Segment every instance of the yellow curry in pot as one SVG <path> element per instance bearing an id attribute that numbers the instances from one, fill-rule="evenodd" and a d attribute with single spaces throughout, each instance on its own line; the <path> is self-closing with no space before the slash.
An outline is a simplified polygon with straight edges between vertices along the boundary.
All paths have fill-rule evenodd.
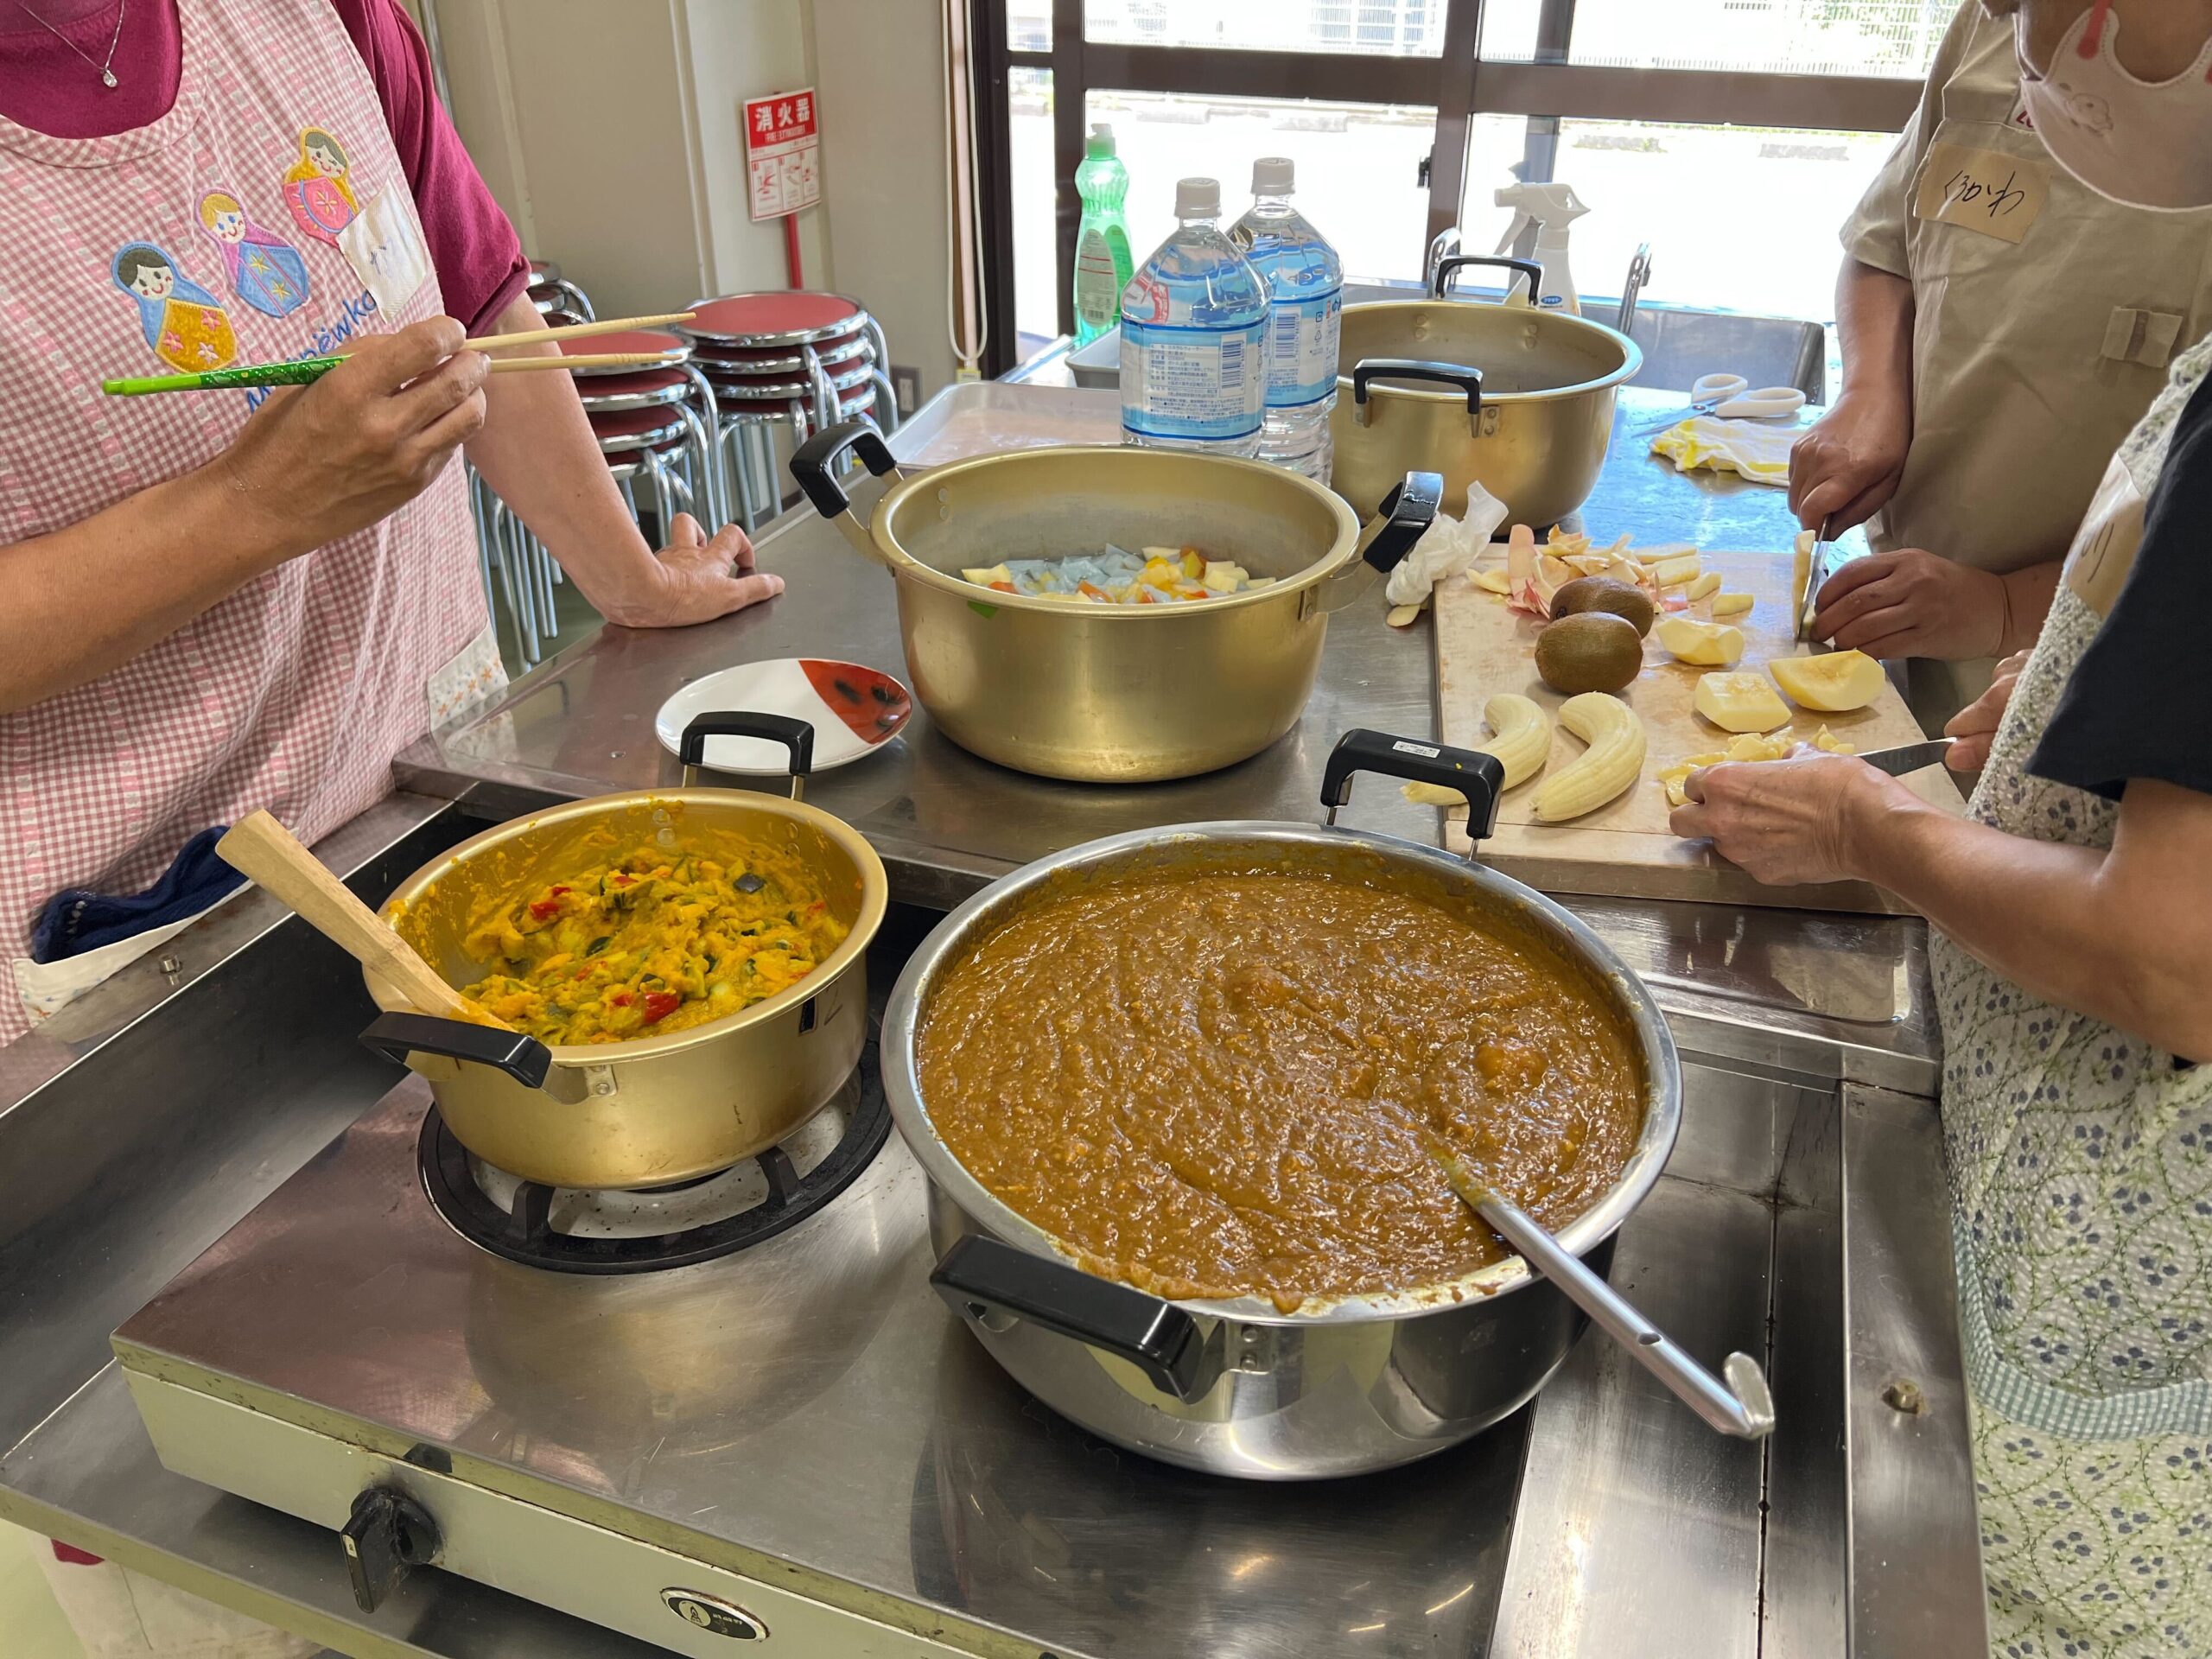
<path id="1" fill-rule="evenodd" d="M 473 959 L 493 967 L 464 993 L 516 1028 L 551 1045 L 591 1045 L 672 1033 L 736 1012 L 796 984 L 831 954 L 849 931 L 830 911 L 814 873 L 800 859 L 763 845 L 736 842 L 718 858 L 645 844 L 523 897 L 493 899 L 472 923 L 463 946 Z"/>

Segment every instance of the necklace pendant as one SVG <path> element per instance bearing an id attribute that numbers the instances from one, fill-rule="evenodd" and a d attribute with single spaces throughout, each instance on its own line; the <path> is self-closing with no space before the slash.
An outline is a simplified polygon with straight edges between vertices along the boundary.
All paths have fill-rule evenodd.
<path id="1" fill-rule="evenodd" d="M 103 67 L 101 73 L 102 82 L 106 88 L 112 89 L 118 86 L 118 83 L 117 76 L 111 69 Z"/>

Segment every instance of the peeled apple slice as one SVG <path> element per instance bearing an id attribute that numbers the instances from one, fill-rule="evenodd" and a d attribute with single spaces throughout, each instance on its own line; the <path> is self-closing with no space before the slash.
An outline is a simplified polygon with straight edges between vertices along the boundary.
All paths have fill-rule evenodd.
<path id="1" fill-rule="evenodd" d="M 1709 673 L 1700 677 L 1694 691 L 1693 706 L 1698 714 L 1722 729 L 1736 733 L 1762 733 L 1788 723 L 1790 711 L 1764 676 L 1751 671 Z"/>
<path id="2" fill-rule="evenodd" d="M 1510 582 L 1506 573 L 1501 569 L 1478 569 L 1469 572 L 1470 583 L 1479 589 L 1500 595 L 1506 595 L 1510 591 Z"/>
<path id="3" fill-rule="evenodd" d="M 1580 817 L 1609 802 L 1633 785 L 1641 772 L 1647 745 L 1642 722 L 1626 703 L 1605 692 L 1587 692 L 1568 698 L 1559 709 L 1559 723 L 1589 745 L 1582 755 L 1563 770 L 1548 775 L 1534 797 L 1533 815 L 1539 823 L 1557 823 Z"/>
<path id="4" fill-rule="evenodd" d="M 1681 806 L 1687 804 L 1686 780 L 1692 772 L 1705 766 L 1719 764 L 1726 760 L 1729 756 L 1719 753 L 1708 753 L 1688 757 L 1659 772 L 1656 779 L 1662 786 L 1670 806 Z"/>
<path id="5" fill-rule="evenodd" d="M 1796 703 L 1821 712 L 1847 712 L 1866 707 L 1878 696 L 1886 678 L 1878 661 L 1854 649 L 1817 655 L 1777 658 L 1768 664 L 1775 680 Z"/>
<path id="6" fill-rule="evenodd" d="M 1685 600 L 1693 602 L 1702 600 L 1717 592 L 1722 581 L 1719 572 L 1707 571 L 1698 575 L 1687 585 L 1683 595 Z"/>
<path id="7" fill-rule="evenodd" d="M 1680 661 L 1697 666 L 1732 667 L 1743 657 L 1744 639 L 1740 630 L 1730 625 L 1700 621 L 1686 617 L 1670 616 L 1657 621 L 1651 632 L 1663 648 Z"/>
<path id="8" fill-rule="evenodd" d="M 1711 608 L 1711 613 L 1715 619 L 1747 613 L 1753 608 L 1753 598 L 1750 594 L 1724 593 L 1715 594 Z"/>
<path id="9" fill-rule="evenodd" d="M 1662 589 L 1689 584 L 1700 575 L 1701 563 L 1698 556 L 1691 554 L 1662 560 L 1650 567 L 1654 582 Z"/>

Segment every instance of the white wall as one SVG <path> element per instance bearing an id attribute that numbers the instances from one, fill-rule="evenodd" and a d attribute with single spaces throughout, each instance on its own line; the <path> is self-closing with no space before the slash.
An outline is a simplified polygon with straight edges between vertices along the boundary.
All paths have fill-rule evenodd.
<path id="1" fill-rule="evenodd" d="M 954 366 L 944 317 L 950 272 L 945 224 L 943 61 L 939 0 L 436 0 L 456 126 L 531 254 L 556 260 L 606 315 L 672 309 L 701 295 L 786 286 L 783 226 L 748 219 L 741 119 L 743 99 L 811 84 L 819 89 L 824 206 L 799 217 L 804 283 L 858 297 L 883 323 L 895 363 L 919 369 L 926 393 L 948 382 Z"/>

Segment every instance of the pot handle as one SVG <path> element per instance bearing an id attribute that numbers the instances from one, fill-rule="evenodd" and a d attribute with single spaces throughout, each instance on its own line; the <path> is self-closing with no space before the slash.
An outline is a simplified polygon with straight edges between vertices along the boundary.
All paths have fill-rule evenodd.
<path id="1" fill-rule="evenodd" d="M 994 1313 L 1011 1313 L 1058 1334 L 1116 1355 L 1138 1367 L 1159 1390 L 1185 1402 L 1200 1398 L 1216 1379 L 1202 1376 L 1205 1343 L 1196 1319 L 1179 1307 L 1133 1288 L 1028 1253 L 983 1235 L 969 1234 L 949 1249 L 931 1275 L 931 1283 L 957 1316 L 982 1323 Z"/>
<path id="2" fill-rule="evenodd" d="M 798 718 L 757 711 L 722 711 L 701 715 L 686 725 L 678 747 L 684 788 L 695 787 L 704 765 L 705 741 L 711 736 L 740 736 L 783 744 L 790 753 L 791 800 L 802 799 L 804 779 L 810 774 L 815 732 L 811 723 Z"/>
<path id="3" fill-rule="evenodd" d="M 789 471 L 821 516 L 836 523 L 851 544 L 863 555 L 887 567 L 893 563 L 874 543 L 868 528 L 851 510 L 852 500 L 838 477 L 849 456 L 856 456 L 874 477 L 898 481 L 904 477 L 876 425 L 868 421 L 854 421 L 827 427 L 799 445 L 791 459 Z"/>
<path id="4" fill-rule="evenodd" d="M 1501 267 L 1527 278 L 1526 297 L 1516 300 L 1513 296 L 1513 284 L 1509 277 L 1504 304 L 1532 305 L 1537 298 L 1542 276 L 1542 267 L 1536 262 L 1500 255 L 1455 255 L 1439 261 L 1430 276 L 1430 297 L 1445 299 L 1452 276 L 1459 270 L 1470 266 Z"/>
<path id="5" fill-rule="evenodd" d="M 1373 422 L 1369 382 L 1376 378 L 1429 380 L 1450 385 L 1466 394 L 1470 436 L 1481 436 L 1478 424 L 1482 407 L 1483 372 L 1475 367 L 1427 359 L 1378 358 L 1361 359 L 1351 372 L 1355 422 L 1364 428 Z"/>
<path id="6" fill-rule="evenodd" d="M 1494 833 L 1504 775 L 1502 762 L 1489 753 L 1406 739 L 1359 728 L 1341 735 L 1325 764 L 1320 801 L 1326 811 L 1325 823 L 1334 824 L 1338 810 L 1348 803 L 1351 776 L 1361 772 L 1372 772 L 1457 791 L 1465 798 L 1469 810 L 1467 834 L 1476 842 Z"/>
<path id="7" fill-rule="evenodd" d="M 428 1053 L 498 1070 L 527 1089 L 543 1089 L 550 1072 L 551 1055 L 544 1044 L 525 1033 L 410 1013 L 385 1012 L 359 1034 L 359 1041 L 372 1052 L 406 1066 L 412 1053 Z"/>

